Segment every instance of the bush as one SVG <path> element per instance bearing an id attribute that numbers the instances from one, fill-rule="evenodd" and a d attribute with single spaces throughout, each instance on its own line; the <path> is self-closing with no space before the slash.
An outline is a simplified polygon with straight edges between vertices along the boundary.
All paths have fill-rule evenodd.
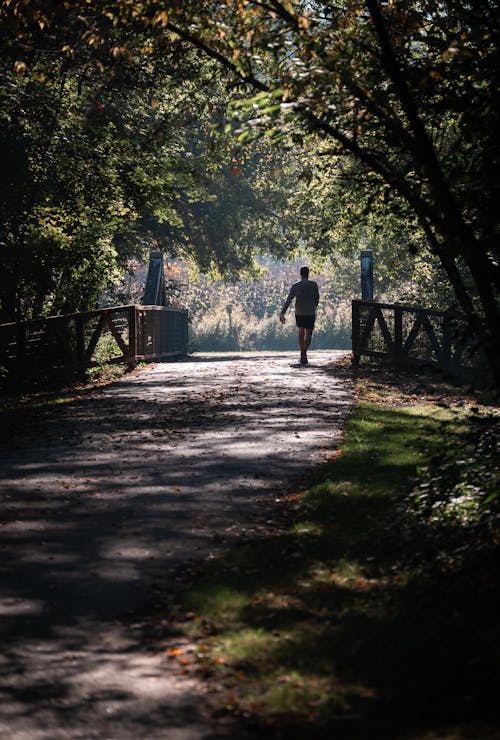
<path id="1" fill-rule="evenodd" d="M 297 333 L 293 312 L 289 311 L 286 322 L 283 326 L 279 321 L 277 314 L 260 318 L 235 306 L 229 316 L 226 306 L 218 304 L 213 310 L 201 316 L 194 316 L 191 328 L 191 344 L 193 351 L 244 351 L 267 350 L 288 351 L 295 350 L 297 346 Z M 312 349 L 350 349 L 351 343 L 350 304 L 344 303 L 337 306 L 329 307 L 319 314 L 313 338 Z"/>

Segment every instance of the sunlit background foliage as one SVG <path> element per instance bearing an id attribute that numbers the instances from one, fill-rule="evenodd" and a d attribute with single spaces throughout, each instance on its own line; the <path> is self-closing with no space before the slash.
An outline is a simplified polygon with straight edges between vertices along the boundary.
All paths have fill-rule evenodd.
<path id="1" fill-rule="evenodd" d="M 484 349 L 496 376 L 500 380 L 500 277 L 498 255 L 498 106 L 496 100 L 500 71 L 498 6 L 493 0 L 458 4 L 446 1 L 404 3 L 351 0 L 333 2 L 222 0 L 207 4 L 186 0 L 144 2 L 65 0 L 5 1 L 0 7 L 0 163 L 0 246 L 3 269 L 0 278 L 0 322 L 94 307 L 103 291 L 121 280 L 131 259 L 145 260 L 151 248 L 163 250 L 168 257 L 194 261 L 202 272 L 231 281 L 254 272 L 256 254 L 292 260 L 305 248 L 335 264 L 345 257 L 355 264 L 359 248 L 375 249 L 381 294 L 397 300 L 407 257 L 419 259 L 413 286 L 403 279 L 405 296 L 434 308 L 457 307 L 466 315 L 471 334 Z"/>

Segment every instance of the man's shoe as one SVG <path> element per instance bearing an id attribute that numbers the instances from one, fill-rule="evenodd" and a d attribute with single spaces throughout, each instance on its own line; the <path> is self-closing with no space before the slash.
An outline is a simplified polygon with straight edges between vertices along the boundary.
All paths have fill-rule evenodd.
<path id="1" fill-rule="evenodd" d="M 304 364 L 302 365 L 308 364 L 307 356 L 306 351 L 301 351 L 300 362 L 300 364 Z"/>

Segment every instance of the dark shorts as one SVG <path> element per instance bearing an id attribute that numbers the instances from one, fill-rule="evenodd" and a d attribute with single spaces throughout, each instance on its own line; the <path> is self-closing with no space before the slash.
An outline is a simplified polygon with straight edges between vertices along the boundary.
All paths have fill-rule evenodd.
<path id="1" fill-rule="evenodd" d="M 315 323 L 315 315 L 295 315 L 297 327 L 313 330 Z"/>

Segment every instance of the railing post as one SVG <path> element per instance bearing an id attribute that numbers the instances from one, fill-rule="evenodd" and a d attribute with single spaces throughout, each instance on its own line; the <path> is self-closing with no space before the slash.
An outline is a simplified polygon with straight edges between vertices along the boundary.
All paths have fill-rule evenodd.
<path id="1" fill-rule="evenodd" d="M 440 362 L 444 368 L 448 370 L 451 369 L 453 364 L 452 359 L 452 321 L 451 317 L 445 314 L 443 317 L 442 330 L 442 344 Z"/>
<path id="2" fill-rule="evenodd" d="M 394 309 L 394 344 L 395 358 L 400 359 L 403 354 L 403 309 L 399 307 L 395 306 Z"/>
<path id="3" fill-rule="evenodd" d="M 160 311 L 156 310 L 152 310 L 152 315 L 153 323 L 152 321 L 153 331 L 153 353 L 155 360 L 160 354 L 161 327 L 161 318 Z"/>
<path id="4" fill-rule="evenodd" d="M 188 317 L 188 312 L 186 311 L 182 315 L 182 350 L 183 354 L 188 354 L 189 346 L 189 340 Z"/>
<path id="5" fill-rule="evenodd" d="M 357 300 L 353 300 L 352 303 L 352 364 L 355 366 L 359 366 L 360 362 L 361 352 L 360 343 L 361 337 L 360 314 L 360 302 Z"/>
<path id="6" fill-rule="evenodd" d="M 137 361 L 137 308 L 135 304 L 128 307 L 128 334 L 129 356 L 128 363 L 135 365 Z"/>
<path id="7" fill-rule="evenodd" d="M 85 351 L 84 328 L 84 322 L 82 316 L 77 316 L 75 319 L 75 334 L 76 356 L 76 364 L 79 369 L 83 369 L 85 365 Z"/>

